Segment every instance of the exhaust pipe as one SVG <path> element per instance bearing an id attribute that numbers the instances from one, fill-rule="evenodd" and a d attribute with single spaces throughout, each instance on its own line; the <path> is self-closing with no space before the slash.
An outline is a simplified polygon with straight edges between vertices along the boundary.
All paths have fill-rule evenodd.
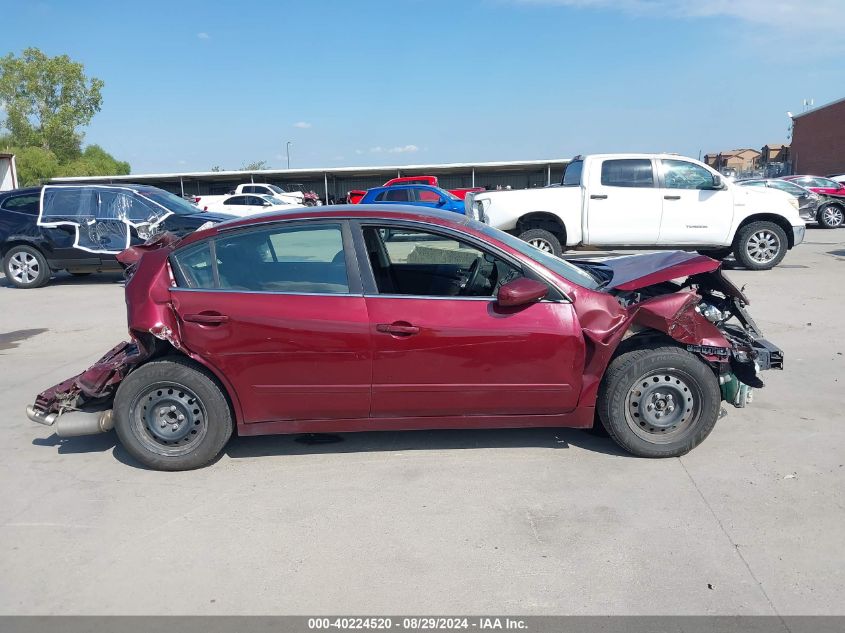
<path id="1" fill-rule="evenodd" d="M 55 426 L 55 432 L 60 437 L 74 437 L 109 432 L 114 426 L 112 409 L 98 412 L 91 412 L 71 411 L 60 415 L 55 413 L 47 414 L 36 409 L 31 405 L 26 408 L 28 418 L 35 422 L 49 426 Z"/>

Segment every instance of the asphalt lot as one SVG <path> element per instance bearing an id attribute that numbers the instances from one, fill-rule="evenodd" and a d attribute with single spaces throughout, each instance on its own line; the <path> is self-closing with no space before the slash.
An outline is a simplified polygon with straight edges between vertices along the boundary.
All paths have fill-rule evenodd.
<path id="1" fill-rule="evenodd" d="M 730 271 L 729 276 L 748 288 L 752 313 L 769 338 L 786 351 L 786 371 L 769 373 L 751 408 L 730 410 L 707 441 L 686 457 L 658 461 L 633 458 L 617 450 L 611 440 L 574 430 L 515 430 L 346 434 L 338 444 L 307 445 L 286 437 L 233 438 L 221 460 L 202 470 L 178 474 L 141 469 L 115 442 L 114 434 L 62 440 L 27 420 L 23 410 L 37 392 L 85 368 L 127 334 L 120 276 L 61 277 L 45 289 L 13 290 L 0 275 L 0 503 L 0 613 L 7 614 L 609 614 L 845 614 L 845 416 L 841 389 L 845 384 L 845 337 L 842 332 L 845 231 L 809 229 L 806 243 L 790 253 L 781 267 L 769 272 Z"/>

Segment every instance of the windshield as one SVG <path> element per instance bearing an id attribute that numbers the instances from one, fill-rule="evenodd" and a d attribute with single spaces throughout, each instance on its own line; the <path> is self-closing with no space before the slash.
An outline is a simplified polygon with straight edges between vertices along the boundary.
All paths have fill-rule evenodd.
<path id="1" fill-rule="evenodd" d="M 280 199 L 270 195 L 263 195 L 261 197 L 269 202 L 274 205 L 286 205 L 290 203 L 288 203 Z"/>
<path id="2" fill-rule="evenodd" d="M 467 225 L 507 245 L 564 278 L 583 287 L 596 291 L 600 285 L 597 279 L 584 270 L 575 266 L 564 260 L 542 251 L 536 248 L 514 236 L 471 219 Z"/>
<path id="3" fill-rule="evenodd" d="M 564 172 L 562 182 L 562 186 L 580 186 L 583 166 L 583 160 L 574 160 L 568 164 Z"/>
<path id="4" fill-rule="evenodd" d="M 135 191 L 138 195 L 154 202 L 164 207 L 169 211 L 177 215 L 191 215 L 199 213 L 199 208 L 180 197 L 164 190 L 150 187 Z"/>

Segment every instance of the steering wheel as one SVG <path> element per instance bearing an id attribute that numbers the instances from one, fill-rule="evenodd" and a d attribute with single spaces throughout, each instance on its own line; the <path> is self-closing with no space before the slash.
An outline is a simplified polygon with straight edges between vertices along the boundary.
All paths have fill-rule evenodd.
<path id="1" fill-rule="evenodd" d="M 481 257 L 477 257 L 472 263 L 468 271 L 466 280 L 462 286 L 459 294 L 464 295 L 473 288 L 474 288 L 480 275 L 480 267 Z"/>

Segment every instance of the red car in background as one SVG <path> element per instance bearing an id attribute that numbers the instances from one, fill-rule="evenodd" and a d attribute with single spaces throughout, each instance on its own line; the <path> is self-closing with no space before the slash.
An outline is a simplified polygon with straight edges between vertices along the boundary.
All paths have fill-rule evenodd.
<path id="1" fill-rule="evenodd" d="M 695 253 L 668 252 L 571 263 L 543 252 L 510 235 L 454 213 L 395 207 L 360 205 L 266 214 L 222 223 L 180 239 L 168 234 L 118 255 L 130 275 L 125 288 L 130 342 L 120 343 L 84 372 L 42 392 L 27 410 L 29 419 L 52 427 L 63 437 L 115 430 L 126 450 L 144 465 L 165 471 L 203 467 L 219 454 L 236 428 L 239 435 L 516 427 L 592 427 L 596 418 L 619 445 L 637 456 L 662 457 L 682 455 L 704 440 L 720 416 L 721 400 L 745 407 L 751 387 L 762 387 L 757 370 L 783 367 L 783 352 L 765 340 L 745 310 L 747 299 L 721 272 L 719 262 Z"/>
<path id="2" fill-rule="evenodd" d="M 416 176 L 398 177 L 387 181 L 383 186 L 406 185 L 427 185 L 435 187 L 439 187 L 437 176 L 423 175 L 421 176 Z M 462 188 L 446 190 L 462 200 L 465 198 L 468 193 L 475 192 L 485 191 L 484 187 L 474 187 L 470 188 Z M 366 190 L 350 190 L 347 195 L 347 201 L 351 204 L 358 204 L 366 193 Z M 432 198 L 431 202 L 436 202 L 436 198 Z"/>
<path id="3" fill-rule="evenodd" d="M 783 177 L 784 180 L 792 181 L 818 194 L 840 198 L 845 198 L 845 184 L 836 181 L 825 177 L 805 175 L 795 175 Z"/>

